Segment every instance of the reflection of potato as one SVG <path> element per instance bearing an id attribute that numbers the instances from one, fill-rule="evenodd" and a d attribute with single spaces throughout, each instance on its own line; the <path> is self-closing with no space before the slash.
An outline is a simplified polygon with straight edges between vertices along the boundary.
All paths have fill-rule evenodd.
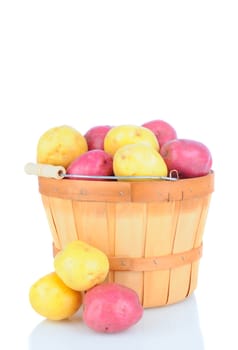
<path id="1" fill-rule="evenodd" d="M 108 153 L 114 155 L 117 150 L 121 147 L 128 144 L 134 144 L 140 142 L 151 146 L 158 151 L 159 145 L 156 137 L 152 131 L 147 128 L 141 126 L 131 125 L 120 125 L 111 128 L 106 135 L 104 141 L 104 150 Z"/>
<path id="2" fill-rule="evenodd" d="M 161 156 L 158 151 L 149 146 L 145 145 L 141 143 L 124 146 L 118 149 L 114 156 L 113 165 L 114 174 L 117 176 L 167 176 L 167 167 L 165 162 Z"/>
<path id="3" fill-rule="evenodd" d="M 37 162 L 39 163 L 55 165 L 60 165 L 66 168 L 73 160 L 79 156 L 87 151 L 87 143 L 85 138 L 80 132 L 75 129 L 71 127 L 66 125 L 55 127 L 48 130 L 41 136 L 38 142 L 37 149 Z"/>

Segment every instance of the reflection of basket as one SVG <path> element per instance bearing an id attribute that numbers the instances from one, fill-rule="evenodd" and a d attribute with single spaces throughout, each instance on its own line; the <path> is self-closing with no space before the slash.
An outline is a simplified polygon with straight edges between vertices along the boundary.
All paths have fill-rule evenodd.
<path id="1" fill-rule="evenodd" d="M 39 188 L 52 234 L 54 246 L 54 253 L 61 249 L 70 241 L 78 239 L 88 242 L 105 252 L 108 256 L 110 261 L 110 269 L 108 280 L 123 284 L 133 289 L 137 292 L 144 307 L 153 307 L 177 302 L 184 299 L 193 292 L 197 284 L 199 259 L 202 251 L 202 240 L 210 198 L 213 191 L 214 175 L 212 171 L 209 175 L 191 179 L 172 181 L 147 181 L 141 182 L 107 181 L 91 181 L 66 179 L 60 180 L 39 177 Z"/>

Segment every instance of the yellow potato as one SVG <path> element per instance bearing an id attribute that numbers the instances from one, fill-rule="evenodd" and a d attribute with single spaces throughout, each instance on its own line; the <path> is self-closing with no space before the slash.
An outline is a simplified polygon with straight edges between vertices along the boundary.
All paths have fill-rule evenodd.
<path id="1" fill-rule="evenodd" d="M 43 134 L 41 136 L 38 142 L 37 147 L 37 163 L 56 165 L 60 165 L 67 168 L 72 161 L 88 150 L 87 142 L 84 136 L 80 132 L 75 129 L 71 127 L 66 125 L 55 127 L 48 130 Z"/>
<path id="2" fill-rule="evenodd" d="M 168 170 L 165 162 L 159 152 L 149 146 L 142 143 L 133 144 L 124 146 L 118 149 L 114 156 L 113 165 L 114 174 L 117 176 L 167 176 Z"/>
<path id="3" fill-rule="evenodd" d="M 111 128 L 106 135 L 104 139 L 104 149 L 108 154 L 114 155 L 117 150 L 121 147 L 125 145 L 138 143 L 139 142 L 152 146 L 155 150 L 159 150 L 159 144 L 155 135 L 152 131 L 147 128 L 141 126 L 131 125 L 120 125 Z"/>
<path id="4" fill-rule="evenodd" d="M 71 289 L 63 283 L 61 279 L 57 276 L 55 272 L 52 272 L 42 277 L 35 282 L 31 287 L 29 293 L 29 298 L 32 308 L 38 313 L 42 316 L 48 319 L 53 320 L 61 320 L 66 319 L 72 316 L 80 307 L 82 303 L 82 293 Z"/>
<path id="5" fill-rule="evenodd" d="M 109 269 L 109 262 L 107 256 L 100 250 L 84 242 L 78 240 L 70 243 L 60 252 L 55 256 L 54 261 L 55 272 L 63 281 L 66 285 L 75 290 L 80 291 L 85 291 L 96 285 L 102 282 L 106 279 Z"/>

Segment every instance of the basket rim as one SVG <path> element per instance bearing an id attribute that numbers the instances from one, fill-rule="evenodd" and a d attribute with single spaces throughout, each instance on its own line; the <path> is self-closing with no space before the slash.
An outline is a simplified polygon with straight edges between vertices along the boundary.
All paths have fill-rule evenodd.
<path id="1" fill-rule="evenodd" d="M 211 194 L 214 190 L 214 172 L 212 169 L 209 174 L 200 177 L 184 179 L 180 179 L 176 181 L 120 181 L 115 181 L 67 179 L 58 179 L 38 177 L 39 192 L 43 195 L 65 199 L 84 201 L 115 202 L 147 202 L 162 201 L 181 200 L 204 196 Z"/>

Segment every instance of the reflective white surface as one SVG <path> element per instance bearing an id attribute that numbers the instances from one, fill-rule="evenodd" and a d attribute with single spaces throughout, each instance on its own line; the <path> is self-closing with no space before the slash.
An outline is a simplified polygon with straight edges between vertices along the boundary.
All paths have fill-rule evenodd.
<path id="1" fill-rule="evenodd" d="M 237 277 L 237 245 L 238 241 L 237 208 L 238 189 L 237 184 L 237 129 L 235 124 L 238 114 L 237 95 L 238 68 L 237 35 L 238 29 L 236 1 L 129 1 L 28 1 L 9 1 L 0 3 L 0 31 L 1 53 L 0 57 L 1 127 L 0 147 L 1 153 L 1 193 L 0 312 L 1 318 L 0 347 L 5 349 L 30 350 L 59 350 L 88 348 L 109 349 L 172 349 L 191 350 L 238 349 L 237 330 L 238 296 Z M 193 295 L 185 301 L 168 307 L 146 310 L 141 321 L 124 333 L 108 335 L 94 333 L 82 323 L 79 312 L 72 321 L 57 323 L 46 321 L 31 309 L 28 299 L 29 288 L 34 281 L 53 269 L 50 232 L 38 191 L 37 178 L 24 174 L 24 164 L 35 160 L 36 144 L 39 136 L 50 127 L 68 123 L 85 133 L 90 126 L 102 124 L 142 123 L 157 118 L 167 120 L 177 129 L 179 137 L 190 138 L 204 142 L 212 150 L 215 173 L 215 192 L 212 199 L 204 235 L 204 251 L 200 265 L 198 287 Z"/>
<path id="2" fill-rule="evenodd" d="M 64 322 L 59 325 L 48 321 L 43 321 L 34 328 L 29 339 L 29 350 L 35 350 L 47 348 L 67 349 L 67 343 L 66 339 L 70 339 L 70 349 L 78 349 L 79 345 L 90 348 L 94 342 L 99 349 L 115 349 L 128 348 L 128 344 L 133 349 L 145 349 L 149 347 L 157 346 L 163 349 L 172 349 L 175 345 L 185 349 L 193 349 L 197 350 L 204 349 L 203 338 L 200 328 L 197 306 L 195 297 L 191 297 L 190 299 L 183 303 L 160 309 L 158 313 L 157 309 L 146 310 L 142 319 L 138 324 L 129 330 L 121 333 L 109 335 L 107 334 L 98 334 L 91 331 L 81 322 L 76 321 L 68 323 Z"/>

